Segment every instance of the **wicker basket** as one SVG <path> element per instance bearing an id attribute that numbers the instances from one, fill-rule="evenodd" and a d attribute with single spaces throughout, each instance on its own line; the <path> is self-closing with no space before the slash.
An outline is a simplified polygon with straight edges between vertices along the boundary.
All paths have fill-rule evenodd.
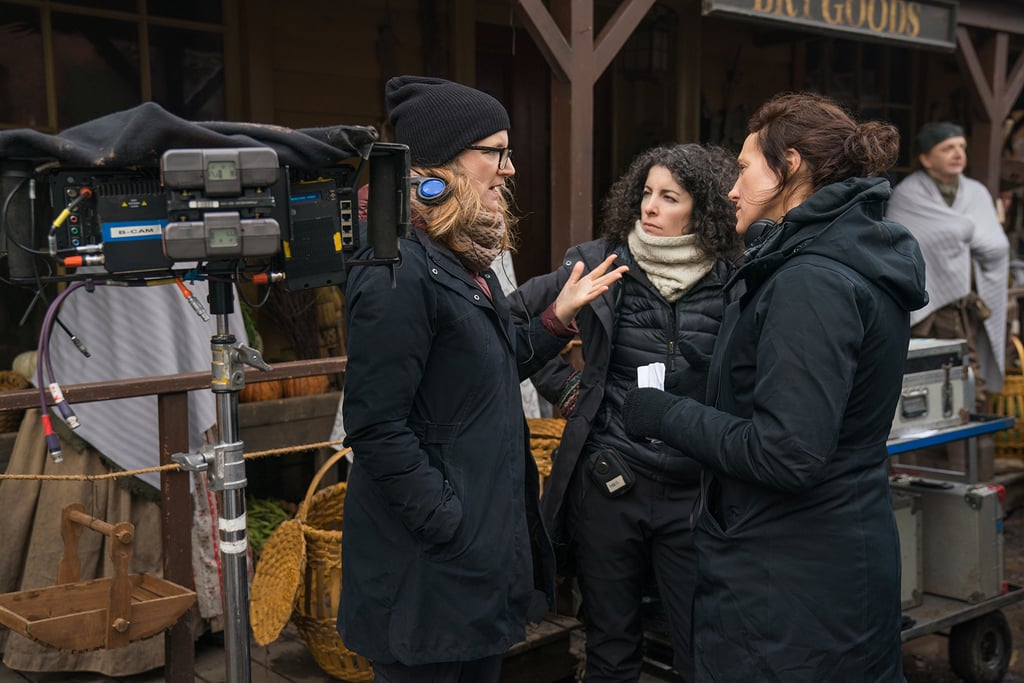
<path id="1" fill-rule="evenodd" d="M 1013 428 L 993 433 L 996 452 L 996 457 L 1024 459 L 1024 345 L 1018 337 L 1012 335 L 1011 340 L 1016 350 L 1020 366 L 1019 373 L 1007 374 L 1001 391 L 990 396 L 990 411 L 999 415 L 1016 417 Z"/>
<path id="2" fill-rule="evenodd" d="M 341 588 L 341 543 L 342 513 L 346 484 L 342 482 L 317 491 L 320 480 L 338 460 L 346 455 L 350 449 L 343 449 L 327 460 L 314 476 L 296 516 L 304 534 L 306 557 L 305 568 L 300 581 L 292 618 L 299 633 L 322 669 L 334 678 L 355 683 L 373 680 L 371 661 L 346 648 L 338 633 L 336 624 Z"/>
<path id="3" fill-rule="evenodd" d="M 250 598 L 250 621 L 256 643 L 265 645 L 276 640 L 290 617 L 319 666 L 332 677 L 354 683 L 373 681 L 372 667 L 369 660 L 347 649 L 337 633 L 336 623 L 341 587 L 341 540 L 342 508 L 347 484 L 341 483 L 316 491 L 320 481 L 330 468 L 351 450 L 346 448 L 330 457 L 315 475 L 294 519 L 282 522 L 269 538 L 258 560 Z"/>
<path id="4" fill-rule="evenodd" d="M 536 462 L 541 482 L 541 487 L 543 491 L 543 483 L 550 474 L 552 466 L 551 456 L 560 443 L 566 420 L 559 418 L 530 418 L 528 422 L 530 433 L 530 448 Z"/>
<path id="5" fill-rule="evenodd" d="M 10 370 L 0 371 L 0 392 L 12 391 L 26 389 L 31 386 L 30 382 L 22 376 Z M 0 433 L 18 431 L 26 409 L 12 409 L 8 410 L 0 411 Z"/>
<path id="6" fill-rule="evenodd" d="M 305 540 L 299 522 L 293 518 L 279 524 L 264 545 L 258 559 L 250 593 L 249 612 L 251 629 L 257 645 L 264 646 L 276 640 L 287 623 L 293 611 L 300 578 L 305 565 Z"/>

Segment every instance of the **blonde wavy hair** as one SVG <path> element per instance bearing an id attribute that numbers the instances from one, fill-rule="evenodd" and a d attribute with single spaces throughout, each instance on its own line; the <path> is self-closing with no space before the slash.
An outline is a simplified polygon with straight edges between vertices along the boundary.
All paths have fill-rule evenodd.
<path id="1" fill-rule="evenodd" d="M 513 186 L 511 178 L 507 178 L 499 194 L 500 210 L 496 213 L 485 208 L 472 182 L 456 158 L 441 166 L 431 168 L 421 167 L 412 167 L 412 176 L 435 177 L 445 182 L 448 195 L 438 203 L 428 204 L 418 201 L 414 192 L 410 204 L 414 220 L 417 216 L 426 233 L 433 239 L 449 247 L 458 255 L 466 250 L 459 247 L 463 240 L 459 239 L 472 225 L 495 229 L 503 222 L 505 227 L 501 249 L 515 251 L 518 236 L 515 229 L 518 219 L 513 212 Z"/>

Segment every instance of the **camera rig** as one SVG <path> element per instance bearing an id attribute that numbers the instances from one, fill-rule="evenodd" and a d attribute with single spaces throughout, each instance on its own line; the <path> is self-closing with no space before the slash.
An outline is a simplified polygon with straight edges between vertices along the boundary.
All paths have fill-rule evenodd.
<path id="1" fill-rule="evenodd" d="M 230 273 L 259 282 L 281 281 L 289 291 L 344 283 L 348 268 L 358 263 L 397 264 L 399 239 L 409 227 L 409 160 L 406 146 L 373 142 L 358 164 L 340 163 L 319 168 L 299 168 L 281 165 L 276 151 L 270 147 L 168 149 L 160 156 L 158 168 L 71 167 L 47 162 L 7 161 L 0 168 L 0 237 L 0 256 L 6 251 L 11 282 L 29 284 L 47 280 L 37 259 L 52 258 L 70 272 L 62 280 L 92 277 L 131 280 L 166 277 L 183 262 L 198 263 L 206 272 Z M 369 201 L 365 230 L 358 219 L 358 179 L 366 165 L 370 176 Z M 374 247 L 373 259 L 358 260 L 355 255 L 366 246 Z"/>
<path id="2" fill-rule="evenodd" d="M 49 362 L 48 340 L 59 308 L 70 293 L 97 284 L 155 284 L 174 279 L 198 315 L 209 317 L 181 281 L 182 275 L 209 280 L 211 313 L 216 317 L 216 333 L 211 338 L 211 389 L 215 398 L 219 442 L 194 452 L 170 455 L 183 470 L 209 472 L 211 489 L 219 493 L 218 545 L 225 602 L 226 675 L 231 683 L 250 683 L 245 504 L 245 466 L 237 419 L 238 392 L 245 384 L 243 364 L 270 370 L 258 353 L 235 338 L 228 326 L 235 282 L 280 283 L 290 290 L 343 284 L 352 265 L 398 265 L 398 239 L 409 229 L 409 151 L 404 145 L 378 143 L 373 128 L 350 126 L 296 130 L 272 126 L 218 122 L 194 123 L 178 119 L 152 102 L 50 136 L 29 130 L 0 131 L 0 279 L 42 290 L 47 283 L 70 283 L 50 301 L 42 326 L 36 375 L 46 446 L 54 462 L 61 462 L 61 444 L 53 429 L 45 391 L 48 385 L 54 408 L 72 430 L 79 422 L 61 392 Z M 360 220 L 362 192 L 357 187 L 365 169 L 369 182 L 366 222 Z"/>

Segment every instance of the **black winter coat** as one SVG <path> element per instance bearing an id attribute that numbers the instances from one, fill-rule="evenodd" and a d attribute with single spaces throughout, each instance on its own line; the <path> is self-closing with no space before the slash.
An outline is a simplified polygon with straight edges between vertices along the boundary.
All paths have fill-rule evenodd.
<path id="1" fill-rule="evenodd" d="M 699 561 L 693 624 L 697 681 L 743 681 L 889 683 L 903 680 L 900 650 L 900 554 L 888 480 L 886 442 L 900 390 L 909 337 L 909 312 L 925 304 L 924 263 L 916 241 L 903 226 L 883 219 L 883 203 L 891 193 L 888 180 L 853 179 L 827 186 L 788 213 L 781 228 L 737 274 L 747 291 L 726 313 L 709 378 L 709 406 L 687 399 L 679 400 L 661 420 L 663 438 L 709 467 L 695 539 Z"/>
<path id="2" fill-rule="evenodd" d="M 354 459 L 346 491 L 342 548 L 342 591 L 337 628 L 348 647 L 374 660 L 407 664 L 473 660 L 505 652 L 524 637 L 528 609 L 554 604 L 554 556 L 540 518 L 538 473 L 530 451 L 519 383 L 542 363 L 556 355 L 566 341 L 546 332 L 538 318 L 527 325 L 512 325 L 506 299 L 492 270 L 485 271 L 492 301 L 448 250 L 415 229 L 411 239 L 401 241 L 402 264 L 396 269 L 397 286 L 392 288 L 387 268 L 365 267 L 352 270 L 346 288 L 349 357 L 345 380 L 344 419 Z"/>
<path id="3" fill-rule="evenodd" d="M 603 238 L 571 247 L 556 271 L 530 279 L 510 298 L 514 315 L 522 319 L 543 309 L 566 282 L 576 262 L 584 261 L 587 273 L 613 252 L 619 255 L 615 265 L 628 265 L 631 271 L 576 316 L 585 361 L 576 408 L 567 421 L 541 501 L 547 528 L 558 543 L 571 541 L 571 530 L 564 528 L 567 492 L 588 437 L 618 449 L 629 463 L 655 478 L 697 486 L 700 465 L 663 444 L 655 447 L 646 442 L 631 449 L 621 424 L 621 407 L 625 392 L 620 385 L 615 396 L 609 380 L 614 346 L 626 347 L 615 353 L 620 357 L 666 362 L 666 388 L 673 384 L 675 394 L 703 396 L 710 357 L 721 323 L 726 301 L 723 289 L 734 268 L 723 260 L 715 263 L 711 271 L 691 287 L 681 299 L 669 304 L 654 290 L 624 244 L 611 245 Z M 572 368 L 555 360 L 533 377 L 540 393 L 552 401 Z M 627 277 L 638 281 L 630 285 L 642 300 L 631 302 L 622 301 Z M 620 316 L 628 317 L 631 329 L 620 329 Z M 636 386 L 635 367 L 642 362 L 632 363 L 631 388 Z"/>

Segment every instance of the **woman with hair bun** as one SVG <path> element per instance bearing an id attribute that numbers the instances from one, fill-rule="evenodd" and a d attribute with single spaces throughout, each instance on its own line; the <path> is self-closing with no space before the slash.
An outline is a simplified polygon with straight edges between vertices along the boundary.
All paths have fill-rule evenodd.
<path id="1" fill-rule="evenodd" d="M 693 617 L 695 667 L 697 681 L 903 682 L 900 642 L 900 553 L 889 488 L 886 442 L 900 390 L 909 337 L 909 312 L 926 304 L 923 257 L 908 229 L 882 217 L 891 186 L 881 175 L 897 158 L 898 133 L 891 125 L 874 122 L 858 124 L 837 104 L 823 96 L 801 93 L 775 96 L 754 113 L 739 159 L 740 175 L 729 196 L 736 203 L 737 231 L 752 239 L 745 262 L 728 287 L 743 293 L 727 310 L 711 363 L 706 403 L 648 388 L 630 391 L 622 410 L 628 433 L 660 439 L 705 466 L 703 484 L 694 519 L 698 568 Z"/>

